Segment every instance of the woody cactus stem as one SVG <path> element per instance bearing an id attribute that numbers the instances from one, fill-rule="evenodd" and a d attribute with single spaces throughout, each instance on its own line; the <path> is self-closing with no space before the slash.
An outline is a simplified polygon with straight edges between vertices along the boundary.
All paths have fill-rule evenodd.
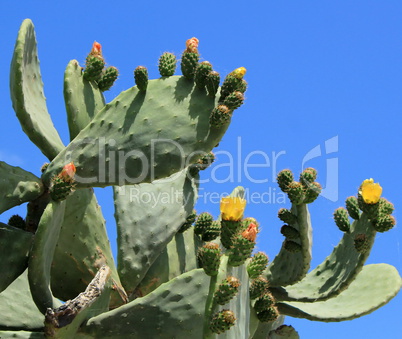
<path id="1" fill-rule="evenodd" d="M 251 217 L 244 218 L 246 204 L 244 188 L 237 186 L 229 196 L 221 198 L 220 216 L 195 212 L 200 174 L 216 159 L 212 151 L 226 132 L 234 113 L 243 103 L 247 86 L 244 67 L 238 68 L 225 77 L 220 88 L 220 76 L 207 61 L 199 63 L 198 38 L 188 39 L 180 61 L 182 76 L 175 76 L 176 56 L 165 52 L 158 61 L 161 78 L 150 80 L 146 67 L 140 66 L 134 70 L 135 85 L 107 104 L 102 93 L 113 85 L 119 73 L 115 67 L 105 67 L 102 46 L 95 41 L 83 69 L 76 60 L 69 61 L 64 76 L 64 96 L 71 142 L 64 147 L 47 110 L 40 73 L 34 28 L 31 20 L 24 20 L 18 35 L 11 67 L 10 83 L 13 106 L 24 131 L 51 162 L 41 168 L 41 178 L 20 168 L 0 162 L 0 213 L 27 202 L 27 216 L 14 216 L 0 225 L 0 247 L 9 249 L 0 253 L 0 337 L 95 338 L 253 338 L 298 338 L 297 332 L 290 326 L 283 325 L 285 315 L 320 321 L 336 321 L 349 320 L 369 313 L 391 300 L 401 288 L 401 278 L 394 267 L 384 264 L 364 265 L 374 243 L 376 233 L 390 231 L 395 225 L 393 204 L 381 197 L 382 187 L 372 179 L 364 180 L 355 197 L 350 197 L 334 214 L 335 223 L 343 233 L 342 239 L 329 256 L 316 269 L 310 270 L 312 229 L 308 206 L 316 200 L 321 191 L 316 169 L 307 168 L 300 174 L 298 182 L 289 168 L 278 173 L 278 185 L 288 196 L 292 206 L 279 211 L 278 228 L 285 238 L 281 250 L 270 263 L 265 252 L 253 253 L 260 228 L 258 221 Z M 113 258 L 103 216 L 92 187 L 113 186 L 118 249 L 117 267 Z M 130 154 L 123 163 L 104 154 Z M 171 144 L 160 141 L 167 140 L 180 144 L 180 152 Z M 147 201 L 140 198 L 146 194 L 156 199 Z M 152 148 L 149 140 L 159 141 Z M 98 168 L 101 160 L 106 166 Z M 105 153 L 99 154 L 100 145 Z"/>

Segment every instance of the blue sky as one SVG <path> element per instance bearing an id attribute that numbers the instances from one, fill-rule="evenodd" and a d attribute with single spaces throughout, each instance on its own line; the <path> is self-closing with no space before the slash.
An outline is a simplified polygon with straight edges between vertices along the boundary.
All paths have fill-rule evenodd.
<path id="1" fill-rule="evenodd" d="M 210 61 L 222 75 L 242 66 L 247 68 L 246 80 L 249 84 L 245 105 L 235 112 L 230 129 L 216 150 L 218 157 L 216 164 L 202 174 L 207 183 L 203 184 L 197 210 L 219 215 L 219 204 L 206 194 L 229 192 L 237 185 L 242 185 L 266 200 L 247 204 L 246 214 L 259 220 L 262 226 L 258 247 L 273 259 L 281 246 L 280 223 L 276 216 L 278 208 L 290 206 L 283 203 L 275 182 L 274 172 L 290 167 L 297 175 L 303 165 L 316 167 L 319 172 L 319 180 L 326 190 L 325 197 L 320 197 L 310 208 L 314 228 L 313 267 L 320 263 L 332 250 L 342 235 L 332 221 L 332 213 L 349 196 L 355 194 L 362 180 L 372 177 L 383 186 L 383 195 L 395 204 L 397 221 L 402 203 L 400 192 L 402 103 L 402 3 L 398 1 L 236 1 L 170 2 L 154 1 L 140 4 L 129 1 L 64 2 L 42 1 L 1 1 L 0 6 L 2 24 L 0 66 L 0 101 L 2 105 L 0 131 L 0 159 L 39 175 L 39 169 L 46 159 L 23 133 L 11 107 L 8 84 L 9 68 L 17 32 L 23 19 L 32 18 L 36 30 L 41 68 L 49 112 L 64 142 L 69 140 L 62 91 L 64 70 L 69 60 L 76 59 L 83 64 L 94 40 L 101 42 L 106 62 L 119 68 L 120 76 L 114 87 L 105 95 L 108 101 L 134 84 L 132 73 L 137 65 L 147 65 L 151 78 L 158 78 L 157 61 L 161 53 L 168 51 L 180 56 L 185 40 L 194 36 L 200 40 L 201 59 Z M 402 294 L 386 306 L 367 316 L 352 321 L 328 324 L 288 318 L 285 323 L 293 325 L 303 338 L 394 338 L 401 330 Z M 399 226 L 387 233 L 379 234 L 368 263 L 390 263 L 402 273 L 401 230 Z M 97 193 L 105 216 L 113 245 L 115 237 L 111 189 L 98 189 Z M 235 165 L 230 173 L 228 153 L 232 155 Z M 0 216 L 0 221 L 5 222 L 11 212 Z"/>

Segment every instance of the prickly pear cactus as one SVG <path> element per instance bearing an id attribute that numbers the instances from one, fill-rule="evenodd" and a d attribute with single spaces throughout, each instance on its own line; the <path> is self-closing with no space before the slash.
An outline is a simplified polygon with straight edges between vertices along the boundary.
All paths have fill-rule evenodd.
<path id="1" fill-rule="evenodd" d="M 75 59 L 69 62 L 64 74 L 64 97 L 71 142 L 64 146 L 47 110 L 39 66 L 34 28 L 31 20 L 25 20 L 19 31 L 11 67 L 10 82 L 13 106 L 24 131 L 50 161 L 42 167 L 40 177 L 19 168 L 0 162 L 0 213 L 28 201 L 26 218 L 14 215 L 7 223 L 0 223 L 0 247 L 9 249 L 1 252 L 0 277 L 0 338 L 298 338 L 295 328 L 283 324 L 286 315 L 320 321 L 339 321 L 352 319 L 370 313 L 385 304 L 397 294 L 402 284 L 401 278 L 395 268 L 386 264 L 364 265 L 378 232 L 386 232 L 394 227 L 393 205 L 381 196 L 382 188 L 370 178 L 362 183 L 356 196 L 347 198 L 344 207 L 334 211 L 334 223 L 345 235 L 322 264 L 310 271 L 312 228 L 308 207 L 319 196 L 321 189 L 315 169 L 304 169 L 297 182 L 289 169 L 278 173 L 278 185 L 288 196 L 292 206 L 278 211 L 284 241 L 281 250 L 271 262 L 266 254 L 254 251 L 260 227 L 255 218 L 244 218 L 246 203 L 243 187 L 236 187 L 231 195 L 221 200 L 220 215 L 215 217 L 205 211 L 197 215 L 194 206 L 197 200 L 199 172 L 215 161 L 212 150 L 219 142 L 229 126 L 234 111 L 243 104 L 246 87 L 244 66 L 225 76 L 220 88 L 221 78 L 210 62 L 200 60 L 198 39 L 190 38 L 180 59 L 181 76 L 174 76 L 178 58 L 171 53 L 164 53 L 159 60 L 160 79 L 148 79 L 148 69 L 139 65 L 134 71 L 135 85 L 107 104 L 103 95 L 118 77 L 118 68 L 105 65 L 101 43 L 94 43 L 83 68 Z M 103 217 L 92 187 L 113 186 L 118 243 L 117 266 L 112 255 Z"/>

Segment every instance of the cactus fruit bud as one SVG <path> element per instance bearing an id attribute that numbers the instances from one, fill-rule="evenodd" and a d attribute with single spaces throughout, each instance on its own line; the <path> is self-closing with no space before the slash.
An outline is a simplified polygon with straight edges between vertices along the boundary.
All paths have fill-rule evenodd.
<path id="1" fill-rule="evenodd" d="M 226 105 L 219 105 L 213 109 L 210 116 L 210 125 L 216 128 L 220 128 L 229 123 L 230 120 L 232 116 L 233 111 L 229 109 Z"/>
<path id="2" fill-rule="evenodd" d="M 220 239 L 222 244 L 226 249 L 230 249 L 232 247 L 234 238 L 238 233 L 241 229 L 242 225 L 242 221 L 231 221 L 221 220 L 221 233 L 220 235 L 221 239 Z"/>
<path id="3" fill-rule="evenodd" d="M 215 96 L 219 87 L 220 81 L 220 75 L 219 73 L 215 71 L 210 71 L 206 77 L 205 82 L 208 93 L 211 97 Z"/>
<path id="4" fill-rule="evenodd" d="M 242 69 L 244 68 L 239 68 L 226 76 L 224 80 L 222 85 L 221 90 L 220 102 L 224 101 L 226 97 L 235 91 L 239 91 L 243 93 L 244 93 L 247 88 L 247 84 L 243 78 L 242 80 Z M 245 72 L 245 67 L 244 69 L 244 74 Z"/>
<path id="5" fill-rule="evenodd" d="M 195 72 L 194 80 L 197 86 L 198 87 L 202 89 L 205 87 L 206 83 L 206 78 L 208 74 L 212 71 L 212 64 L 207 61 L 203 61 L 197 65 Z"/>
<path id="6" fill-rule="evenodd" d="M 255 218 L 251 217 L 247 217 L 241 221 L 241 225 L 240 230 L 244 231 L 245 230 L 248 228 L 251 223 L 255 224 L 257 226 L 257 230 L 259 230 L 259 224 L 257 220 Z"/>
<path id="7" fill-rule="evenodd" d="M 204 245 L 199 251 L 199 256 L 201 263 L 202 266 L 205 272 L 208 276 L 214 276 L 218 274 L 219 269 L 221 252 L 219 248 L 219 245 L 215 243 L 209 242 Z"/>
<path id="8" fill-rule="evenodd" d="M 231 75 L 238 79 L 243 79 L 243 78 L 246 73 L 246 68 L 244 67 L 240 67 L 236 69 L 229 74 Z"/>
<path id="9" fill-rule="evenodd" d="M 350 217 L 356 220 L 358 220 L 360 216 L 360 210 L 359 210 L 357 198 L 353 196 L 349 196 L 345 201 L 346 208 L 348 213 Z"/>
<path id="10" fill-rule="evenodd" d="M 204 234 L 205 230 L 211 225 L 213 221 L 213 217 L 210 213 L 204 212 L 198 216 L 198 217 L 195 223 L 195 226 L 194 233 L 200 235 Z"/>
<path id="11" fill-rule="evenodd" d="M 42 172 L 40 173 L 44 173 L 48 167 L 49 165 L 49 163 L 44 163 L 41 167 L 40 171 Z"/>
<path id="12" fill-rule="evenodd" d="M 377 204 L 380 199 L 382 192 L 382 188 L 378 183 L 374 183 L 374 182 L 373 178 L 364 180 L 360 187 L 359 192 L 362 196 L 363 199 L 366 204 Z"/>
<path id="13" fill-rule="evenodd" d="M 294 181 L 288 185 L 287 190 L 288 197 L 291 202 L 297 205 L 302 204 L 305 198 L 305 192 L 302 184 L 298 182 Z"/>
<path id="14" fill-rule="evenodd" d="M 138 66 L 134 71 L 134 77 L 137 88 L 141 91 L 146 91 L 148 83 L 148 72 L 146 67 L 142 66 Z"/>
<path id="15" fill-rule="evenodd" d="M 197 67 L 199 59 L 198 47 L 199 41 L 198 39 L 193 37 L 193 38 L 187 40 L 186 43 L 186 50 L 183 52 L 181 60 L 181 69 L 183 76 L 190 80 L 194 78 L 195 71 Z"/>
<path id="16" fill-rule="evenodd" d="M 205 230 L 203 234 L 202 235 L 202 240 L 205 241 L 210 241 L 214 240 L 220 235 L 221 231 L 221 223 L 218 221 L 213 221 Z"/>
<path id="17" fill-rule="evenodd" d="M 269 261 L 268 257 L 265 253 L 261 252 L 255 253 L 250 262 L 247 266 L 247 270 L 248 274 L 251 279 L 254 279 L 261 275 L 267 266 Z"/>
<path id="18" fill-rule="evenodd" d="M 349 217 L 348 213 L 346 209 L 342 207 L 341 207 L 337 209 L 336 209 L 333 214 L 334 220 L 338 228 L 343 232 L 349 232 L 350 228 L 350 224 Z"/>
<path id="19" fill-rule="evenodd" d="M 273 306 L 275 304 L 275 300 L 271 293 L 267 292 L 255 301 L 254 310 L 255 308 L 256 312 L 261 312 L 266 310 Z"/>
<path id="20" fill-rule="evenodd" d="M 357 252 L 361 253 L 365 253 L 366 252 L 370 249 L 370 245 L 367 236 L 364 234 L 357 234 L 355 237 L 354 242 L 354 246 Z"/>
<path id="21" fill-rule="evenodd" d="M 244 212 L 244 211 L 246 204 L 246 200 L 238 197 L 225 197 L 221 199 L 220 205 L 221 219 L 227 221 L 238 221 L 242 219 Z"/>
<path id="22" fill-rule="evenodd" d="M 171 76 L 175 73 L 177 60 L 175 55 L 171 53 L 167 52 L 164 52 L 159 59 L 159 61 L 158 68 L 161 76 Z"/>
<path id="23" fill-rule="evenodd" d="M 64 180 L 62 181 L 70 182 L 74 181 L 74 177 L 76 172 L 76 168 L 73 162 L 70 163 L 65 165 L 59 175 L 60 179 Z"/>
<path id="24" fill-rule="evenodd" d="M 293 174 L 291 170 L 287 169 L 280 171 L 277 176 L 277 182 L 281 190 L 286 193 L 288 191 L 288 187 L 294 180 Z"/>
<path id="25" fill-rule="evenodd" d="M 288 251 L 292 253 L 296 253 L 301 251 L 302 248 L 300 244 L 294 241 L 290 240 L 285 240 L 284 244 L 284 248 Z"/>
<path id="26" fill-rule="evenodd" d="M 357 199 L 359 208 L 365 213 L 366 213 L 369 220 L 374 220 L 378 217 L 380 210 L 380 205 L 379 201 L 376 203 L 370 204 L 365 202 L 363 197 L 361 193 L 361 191 L 359 191 Z"/>
<path id="27" fill-rule="evenodd" d="M 198 169 L 200 170 L 204 170 L 210 166 L 215 160 L 215 156 L 213 152 L 209 152 L 209 153 L 204 154 L 197 162 L 196 164 Z"/>
<path id="28" fill-rule="evenodd" d="M 117 80 L 119 73 L 117 68 L 113 66 L 110 66 L 105 69 L 101 76 L 101 77 L 98 82 L 98 88 L 103 92 L 109 90 L 113 85 L 116 80 Z"/>
<path id="29" fill-rule="evenodd" d="M 379 211 L 381 215 L 388 214 L 392 214 L 394 210 L 394 205 L 386 199 L 384 198 L 380 198 L 379 204 Z"/>
<path id="30" fill-rule="evenodd" d="M 294 214 L 289 210 L 285 208 L 281 208 L 278 212 L 278 218 L 282 221 L 287 224 L 293 225 L 297 223 L 297 216 Z"/>
<path id="31" fill-rule="evenodd" d="M 298 239 L 300 238 L 300 234 L 298 230 L 295 228 L 291 226 L 287 225 L 283 225 L 280 230 L 281 234 L 285 236 L 288 239 Z"/>
<path id="32" fill-rule="evenodd" d="M 75 191 L 75 182 L 74 178 L 76 171 L 75 165 L 71 162 L 63 167 L 63 168 L 59 175 L 53 177 L 49 190 L 51 198 L 55 201 L 60 201 L 66 199 L 68 195 Z"/>
<path id="33" fill-rule="evenodd" d="M 235 323 L 236 318 L 233 312 L 229 310 L 222 310 L 220 311 L 215 313 L 211 319 L 210 328 L 213 333 L 215 333 L 219 334 L 224 332 L 230 329 Z"/>
<path id="34" fill-rule="evenodd" d="M 198 53 L 198 49 L 199 41 L 197 38 L 194 37 L 189 39 L 186 42 L 186 48 L 185 52 L 190 53 Z"/>
<path id="35" fill-rule="evenodd" d="M 92 48 L 89 54 L 89 55 L 94 56 L 102 56 L 102 49 L 101 44 L 95 41 L 92 46 Z"/>
<path id="36" fill-rule="evenodd" d="M 391 215 L 386 214 L 378 217 L 373 223 L 374 229 L 378 232 L 385 232 L 391 229 L 395 226 L 396 222 L 395 218 Z"/>
<path id="37" fill-rule="evenodd" d="M 302 171 L 301 175 L 300 173 L 300 178 L 299 180 L 303 185 L 308 186 L 309 183 L 313 183 L 316 180 L 317 176 L 317 172 L 314 168 L 310 167 Z"/>
<path id="38" fill-rule="evenodd" d="M 87 56 L 85 70 L 83 74 L 84 79 L 88 81 L 98 81 L 100 78 L 102 74 L 103 69 L 105 65 L 105 62 L 101 54 L 92 54 L 91 55 L 92 51 L 91 49 L 91 53 Z"/>
<path id="39" fill-rule="evenodd" d="M 14 215 L 10 217 L 8 221 L 8 225 L 10 225 L 10 226 L 24 230 L 26 229 L 26 223 L 24 219 L 20 216 L 18 215 Z"/>
<path id="40" fill-rule="evenodd" d="M 279 313 L 278 309 L 274 306 L 273 306 L 268 309 L 261 312 L 257 313 L 257 318 L 262 322 L 270 322 L 275 320 L 279 317 Z"/>
<path id="41" fill-rule="evenodd" d="M 303 202 L 306 204 L 309 204 L 315 201 L 319 195 L 321 193 L 322 189 L 321 185 L 317 182 L 311 182 L 313 183 L 309 183 L 305 191 L 305 197 Z"/>
<path id="42" fill-rule="evenodd" d="M 250 256 L 255 246 L 255 241 L 257 233 L 257 226 L 251 223 L 247 230 L 243 231 L 242 234 L 238 235 L 233 239 L 233 243 L 231 251 L 229 254 L 228 264 L 232 266 L 239 266 L 245 262 Z"/>
<path id="43" fill-rule="evenodd" d="M 250 289 L 249 288 L 250 293 L 250 297 L 251 299 L 255 299 L 259 298 L 267 292 L 269 285 L 269 284 L 268 280 L 261 276 L 259 276 L 251 282 Z"/>
<path id="44" fill-rule="evenodd" d="M 183 223 L 178 232 L 182 233 L 186 231 L 186 230 L 190 228 L 196 219 L 197 215 L 196 212 L 197 211 L 193 209 L 192 213 L 188 215 L 185 222 Z"/>
<path id="45" fill-rule="evenodd" d="M 220 284 L 214 294 L 214 302 L 215 302 L 220 305 L 223 305 L 230 301 L 238 292 L 240 284 L 240 280 L 232 276 L 229 276 Z"/>
<path id="46" fill-rule="evenodd" d="M 242 105 L 244 101 L 244 97 L 243 93 L 239 91 L 235 91 L 228 95 L 223 102 L 223 104 L 227 106 L 230 110 L 232 110 L 236 109 Z"/>

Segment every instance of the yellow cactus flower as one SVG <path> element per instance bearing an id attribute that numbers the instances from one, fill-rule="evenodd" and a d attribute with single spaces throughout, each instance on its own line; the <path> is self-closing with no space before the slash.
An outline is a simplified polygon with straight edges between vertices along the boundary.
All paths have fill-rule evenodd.
<path id="1" fill-rule="evenodd" d="M 239 79 L 242 79 L 246 73 L 246 68 L 244 67 L 240 67 L 236 69 L 230 73 L 233 76 Z"/>
<path id="2" fill-rule="evenodd" d="M 221 199 L 221 201 L 220 208 L 222 220 L 231 221 L 238 221 L 242 219 L 244 211 L 246 204 L 246 200 L 241 198 L 235 197 L 225 197 Z"/>
<path id="3" fill-rule="evenodd" d="M 376 204 L 380 199 L 382 192 L 382 187 L 378 184 L 380 183 L 374 183 L 374 182 L 373 178 L 364 180 L 360 187 L 359 193 L 360 193 L 363 198 L 364 202 L 368 204 Z"/>

